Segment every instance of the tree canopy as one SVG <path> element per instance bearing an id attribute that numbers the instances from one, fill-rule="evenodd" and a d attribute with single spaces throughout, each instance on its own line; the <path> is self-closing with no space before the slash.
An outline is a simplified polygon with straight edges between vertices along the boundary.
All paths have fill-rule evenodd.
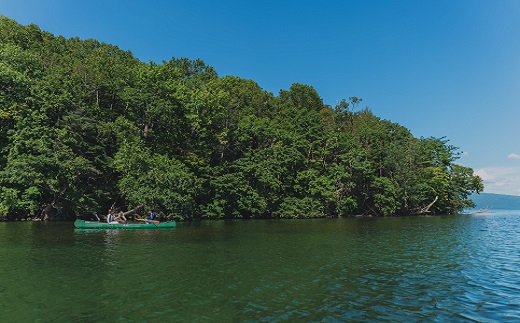
<path id="1" fill-rule="evenodd" d="M 215 70 L 199 59 L 173 58 L 160 64 L 141 62 L 128 51 L 95 40 L 67 39 L 41 30 L 35 25 L 23 26 L 5 17 L 0 17 L 0 217 L 13 219 L 40 216 L 49 206 L 58 209 L 67 217 L 72 218 L 85 212 L 106 210 L 113 205 L 127 209 L 141 204 L 182 219 L 261 218 L 294 218 L 365 215 L 380 216 L 420 214 L 450 214 L 472 205 L 469 194 L 483 190 L 482 180 L 471 169 L 457 164 L 458 150 L 445 138 L 415 138 L 405 127 L 377 117 L 367 108 L 359 108 L 362 98 L 350 97 L 333 107 L 325 104 L 313 86 L 296 83 L 275 95 L 264 90 L 254 81 L 232 76 L 219 77 Z"/>

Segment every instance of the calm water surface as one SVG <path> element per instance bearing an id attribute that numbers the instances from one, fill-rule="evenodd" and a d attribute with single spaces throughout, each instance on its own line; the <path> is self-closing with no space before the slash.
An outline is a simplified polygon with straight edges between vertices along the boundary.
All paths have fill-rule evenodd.
<path id="1" fill-rule="evenodd" d="M 520 211 L 495 211 L 494 213 L 456 216 L 367 219 L 339 219 L 181 223 L 173 230 L 149 231 L 74 231 L 72 223 L 0 223 L 0 322 L 102 322 L 126 321 L 153 322 L 396 322 L 493 322 L 520 322 Z"/>

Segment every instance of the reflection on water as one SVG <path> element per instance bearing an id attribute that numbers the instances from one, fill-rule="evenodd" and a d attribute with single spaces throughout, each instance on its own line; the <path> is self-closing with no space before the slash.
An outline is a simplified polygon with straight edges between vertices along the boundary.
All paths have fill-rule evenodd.
<path id="1" fill-rule="evenodd" d="M 0 279 L 0 296 L 6 308 L 0 315 L 6 321 L 173 321 L 193 322 L 204 321 L 313 321 L 330 322 L 355 321 L 392 322 L 457 321 L 498 322 L 520 320 L 520 253 L 517 246 L 520 241 L 520 213 L 496 211 L 492 214 L 371 219 L 332 219 L 285 221 L 247 221 L 182 223 L 174 230 L 119 231 L 115 230 L 71 230 L 71 224 L 0 223 L 0 268 L 4 274 Z"/>

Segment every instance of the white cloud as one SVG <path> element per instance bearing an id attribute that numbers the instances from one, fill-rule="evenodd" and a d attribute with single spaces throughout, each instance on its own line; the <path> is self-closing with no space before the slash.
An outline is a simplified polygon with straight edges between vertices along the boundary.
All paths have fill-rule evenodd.
<path id="1" fill-rule="evenodd" d="M 475 171 L 475 174 L 479 176 L 484 181 L 492 181 L 496 178 L 494 175 L 490 174 L 488 170 L 484 169 L 479 169 Z"/>
<path id="2" fill-rule="evenodd" d="M 520 167 L 490 167 L 476 170 L 475 174 L 481 177 L 483 181 L 484 187 L 484 192 L 489 193 L 503 194 L 512 195 L 520 195 Z"/>
<path id="3" fill-rule="evenodd" d="M 512 154 L 507 155 L 507 158 L 512 159 L 520 159 L 520 155 L 515 153 L 510 153 Z"/>

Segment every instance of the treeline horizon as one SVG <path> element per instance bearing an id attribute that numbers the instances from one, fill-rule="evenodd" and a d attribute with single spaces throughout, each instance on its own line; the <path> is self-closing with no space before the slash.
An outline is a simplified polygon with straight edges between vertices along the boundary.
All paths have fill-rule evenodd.
<path id="1" fill-rule="evenodd" d="M 93 211 L 103 213 L 113 206 L 125 210 L 141 205 L 158 210 L 178 219 L 281 218 L 346 217 L 355 215 L 382 216 L 427 214 L 453 214 L 473 205 L 468 195 L 483 190 L 482 180 L 470 168 L 455 164 L 460 152 L 445 138 L 415 138 L 407 128 L 376 116 L 356 97 L 341 100 L 336 106 L 326 105 L 313 86 L 296 83 L 275 95 L 264 90 L 254 81 L 232 76 L 219 77 L 214 69 L 199 59 L 173 58 L 160 64 L 141 62 L 129 51 L 92 39 L 66 38 L 43 31 L 34 24 L 25 26 L 0 15 L 0 219 L 42 218 L 52 212 L 57 218 L 71 219 Z"/>

